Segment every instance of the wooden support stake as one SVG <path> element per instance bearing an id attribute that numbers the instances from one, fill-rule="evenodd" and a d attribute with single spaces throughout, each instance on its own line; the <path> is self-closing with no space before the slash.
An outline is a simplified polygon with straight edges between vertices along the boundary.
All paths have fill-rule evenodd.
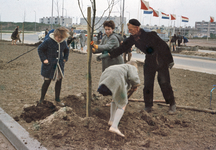
<path id="1" fill-rule="evenodd" d="M 199 108 L 190 106 L 184 106 L 176 105 L 176 108 L 184 109 L 191 110 L 195 111 L 204 112 L 215 114 L 216 114 L 216 110 L 204 109 Z M 158 105 L 161 106 L 168 106 L 170 105 L 164 104 L 159 103 Z"/>
<path id="2" fill-rule="evenodd" d="M 144 102 L 144 100 L 142 99 L 129 99 L 129 101 L 134 102 Z M 165 100 L 153 100 L 154 103 L 165 103 Z"/>

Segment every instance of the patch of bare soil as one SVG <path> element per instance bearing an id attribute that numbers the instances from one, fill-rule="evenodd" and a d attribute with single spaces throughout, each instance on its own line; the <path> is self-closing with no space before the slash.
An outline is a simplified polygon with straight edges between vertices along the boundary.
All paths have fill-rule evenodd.
<path id="1" fill-rule="evenodd" d="M 46 100 L 50 105 L 46 108 L 44 104 L 36 105 L 40 97 L 41 88 L 43 81 L 40 74 L 41 63 L 36 50 L 31 52 L 8 64 L 7 62 L 32 48 L 31 46 L 16 46 L 12 45 L 8 42 L 0 42 L 0 76 L 0 90 L 1 100 L 0 107 L 13 117 L 35 138 L 40 142 L 49 150 L 96 149 L 148 149 L 153 150 L 158 149 L 162 150 L 185 149 L 195 150 L 200 149 L 216 150 L 216 114 L 181 109 L 177 109 L 176 115 L 168 115 L 168 107 L 161 106 L 154 104 L 152 113 L 143 112 L 144 102 L 132 102 L 130 101 L 122 118 L 119 125 L 119 130 L 127 136 L 123 138 L 108 131 L 109 109 L 105 104 L 111 102 L 111 97 L 104 97 L 96 92 L 102 68 L 101 62 L 97 62 L 94 54 L 92 60 L 92 87 L 91 116 L 86 118 L 86 91 L 87 83 L 86 79 L 87 75 L 87 55 L 70 51 L 69 59 L 65 66 L 65 77 L 62 84 L 61 99 L 67 106 L 63 108 L 57 107 L 55 112 L 51 107 L 54 100 L 54 83 L 52 82 L 49 88 L 46 96 Z M 172 85 L 177 105 L 190 106 L 196 107 L 202 109 L 209 109 L 210 92 L 216 79 L 216 75 L 208 74 L 173 68 L 170 71 L 171 85 Z M 133 94 L 131 98 L 136 99 L 143 99 L 143 67 L 141 62 L 138 67 L 142 86 Z M 159 100 L 164 100 L 156 77 L 154 87 L 154 99 Z M 28 124 L 20 115 L 25 114 L 35 118 Z M 216 110 L 216 95 L 213 90 L 212 108 Z M 43 113 L 48 116 L 35 117 L 42 112 L 41 108 L 51 110 Z M 31 113 L 27 113 L 29 109 Z"/>

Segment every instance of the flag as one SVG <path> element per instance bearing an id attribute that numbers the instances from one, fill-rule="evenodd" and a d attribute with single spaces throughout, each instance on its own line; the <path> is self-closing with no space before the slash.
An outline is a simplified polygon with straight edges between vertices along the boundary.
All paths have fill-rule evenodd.
<path id="1" fill-rule="evenodd" d="M 161 12 L 162 16 L 162 19 L 169 19 L 169 14 L 164 14 L 166 13 Z"/>
<path id="2" fill-rule="evenodd" d="M 189 22 L 189 18 L 182 16 L 181 15 L 182 19 L 182 22 Z"/>
<path id="3" fill-rule="evenodd" d="M 210 22 L 214 22 L 214 17 L 210 16 Z"/>
<path id="4" fill-rule="evenodd" d="M 155 10 L 151 7 L 148 7 L 153 10 L 153 16 L 155 17 L 159 17 L 159 12 Z"/>
<path id="5" fill-rule="evenodd" d="M 147 9 L 149 10 L 144 10 L 144 12 L 142 13 L 147 14 L 152 14 L 153 12 L 153 10 L 151 9 Z"/>
<path id="6" fill-rule="evenodd" d="M 176 20 L 176 15 L 174 14 L 170 14 L 171 18 L 171 20 Z"/>
<path id="7" fill-rule="evenodd" d="M 146 10 L 150 9 L 149 8 L 149 2 L 142 0 L 141 1 L 141 9 Z"/>

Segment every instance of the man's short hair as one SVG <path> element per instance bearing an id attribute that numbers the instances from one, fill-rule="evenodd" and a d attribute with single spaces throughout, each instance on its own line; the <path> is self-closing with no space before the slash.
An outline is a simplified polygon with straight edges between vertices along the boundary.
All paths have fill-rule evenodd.
<path id="1" fill-rule="evenodd" d="M 141 25 L 140 22 L 136 19 L 130 19 L 129 22 L 129 24 L 131 24 L 135 26 L 140 26 Z"/>

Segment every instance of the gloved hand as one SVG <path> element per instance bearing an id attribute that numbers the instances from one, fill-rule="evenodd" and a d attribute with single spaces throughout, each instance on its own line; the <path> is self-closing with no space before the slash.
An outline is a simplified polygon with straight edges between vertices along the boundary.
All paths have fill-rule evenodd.
<path id="1" fill-rule="evenodd" d="M 95 48 L 92 48 L 92 53 L 95 53 L 96 49 L 95 51 Z"/>
<path id="2" fill-rule="evenodd" d="M 170 63 L 168 67 L 169 67 L 171 70 L 174 65 L 174 62 Z"/>
<path id="3" fill-rule="evenodd" d="M 95 45 L 93 40 L 92 42 L 91 40 L 90 45 L 91 45 L 96 49 L 98 49 L 98 45 Z"/>
<path id="4" fill-rule="evenodd" d="M 108 52 L 107 54 L 104 54 L 97 56 L 96 60 L 98 61 L 102 61 L 100 60 L 103 59 L 109 56 L 110 56 Z"/>
<path id="5" fill-rule="evenodd" d="M 152 54 L 154 51 L 155 50 L 151 47 L 148 47 L 146 50 L 147 54 Z"/>

